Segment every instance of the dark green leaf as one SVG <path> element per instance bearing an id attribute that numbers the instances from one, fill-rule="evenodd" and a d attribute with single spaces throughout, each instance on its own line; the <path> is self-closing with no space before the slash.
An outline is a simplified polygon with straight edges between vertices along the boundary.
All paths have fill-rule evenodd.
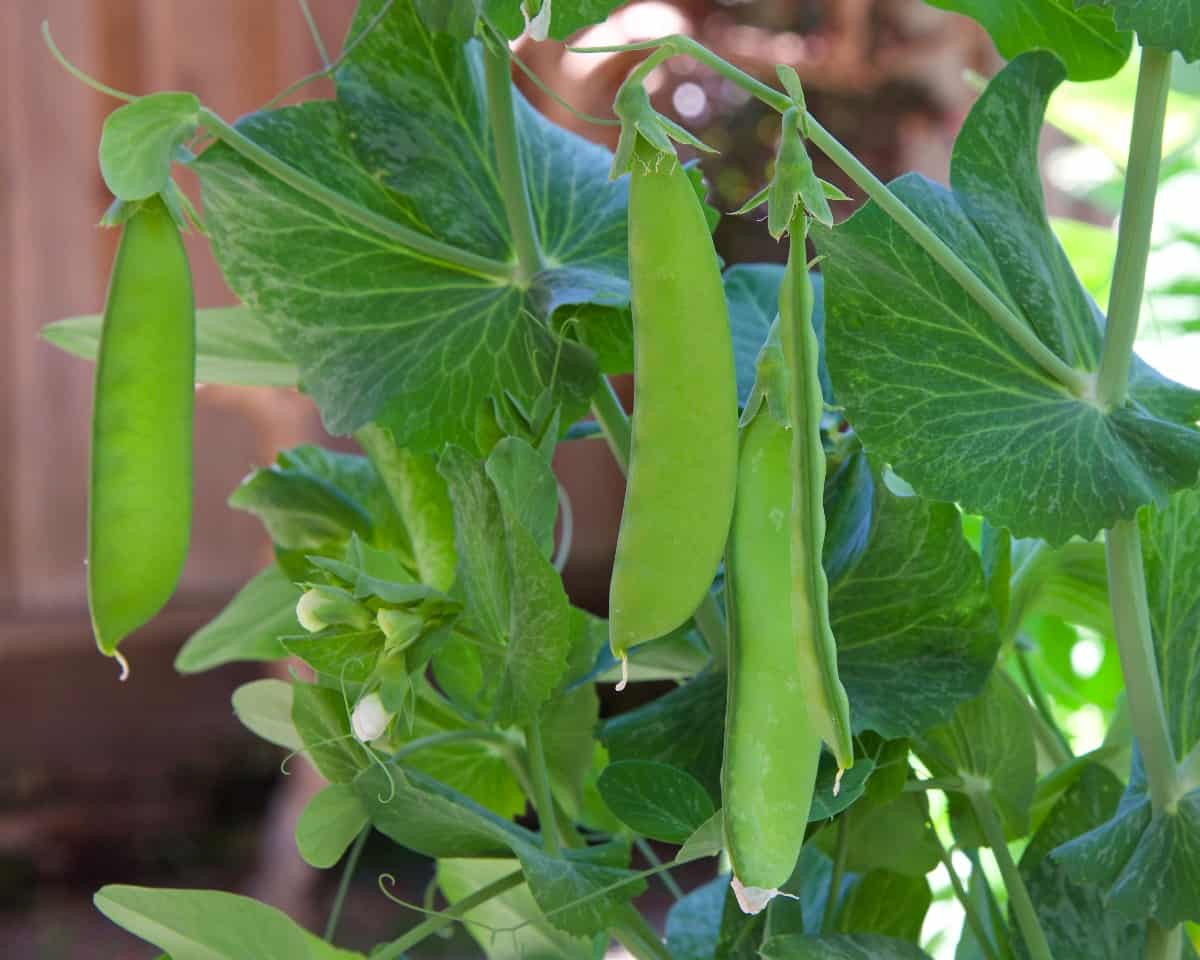
<path id="1" fill-rule="evenodd" d="M 287 651 L 307 663 L 317 674 L 318 679 L 340 691 L 342 685 L 357 685 L 365 683 L 373 673 L 384 644 L 384 637 L 378 629 L 360 631 L 343 627 L 334 627 L 315 634 L 299 634 L 285 638 L 283 644 Z"/>
<path id="2" fill-rule="evenodd" d="M 299 372 L 279 347 L 269 330 L 251 311 L 242 306 L 226 308 L 196 310 L 196 382 L 227 385 L 295 387 Z M 40 332 L 44 339 L 71 354 L 94 362 L 98 353 L 103 314 L 92 314 L 67 318 L 44 326 Z"/>
<path id="3" fill-rule="evenodd" d="M 548 463 L 528 442 L 514 437 L 507 437 L 500 441 L 490 453 L 485 465 L 486 472 L 496 490 L 503 508 L 527 531 L 544 555 L 549 557 L 553 549 L 553 536 L 558 507 L 557 481 Z"/>
<path id="4" fill-rule="evenodd" d="M 881 870 L 876 870 L 855 878 L 844 895 L 835 920 L 835 931 L 839 933 L 875 934 L 918 944 L 924 919 L 932 901 L 932 894 L 926 877 L 913 877 Z"/>
<path id="5" fill-rule="evenodd" d="M 555 40 L 565 40 L 574 33 L 586 27 L 603 22 L 616 7 L 620 5 L 621 0 L 553 0 L 549 28 L 549 37 Z M 483 0 L 484 9 L 491 21 L 511 39 L 518 38 L 526 27 L 520 12 L 522 0 Z M 531 9 L 537 0 L 526 0 Z"/>
<path id="6" fill-rule="evenodd" d="M 263 739 L 289 750 L 300 750 L 303 746 L 303 741 L 292 719 L 293 694 L 291 685 L 282 680 L 267 678 L 246 683 L 237 688 L 232 696 L 233 709 L 239 720 L 252 732 Z"/>
<path id="7" fill-rule="evenodd" d="M 854 766 L 843 772 L 836 797 L 832 791 L 837 780 L 837 765 L 830 753 L 822 752 L 809 817 L 809 823 L 830 819 L 848 808 L 864 794 L 868 780 L 875 771 L 875 761 L 865 757 L 856 758 Z"/>
<path id="8" fill-rule="evenodd" d="M 971 17 L 983 25 L 1004 57 L 1011 59 L 1028 50 L 1043 49 L 1052 51 L 1065 63 L 1068 77 L 1076 81 L 1099 80 L 1116 74 L 1128 59 L 1132 44 L 1132 34 L 1116 30 L 1111 10 L 1093 7 L 1077 9 L 1074 0 L 1009 0 L 1000 4 L 989 0 L 928 0 L 932 5 Z"/>
<path id="9" fill-rule="evenodd" d="M 425 25 L 431 33 L 444 33 L 458 40 L 466 40 L 474 35 L 479 3 L 478 0 L 414 0 L 414 4 Z"/>
<path id="10" fill-rule="evenodd" d="M 903 793 L 890 801 L 875 805 L 862 800 L 843 814 L 847 818 L 850 834 L 847 870 L 857 873 L 867 873 L 874 870 L 885 870 L 913 877 L 922 877 L 937 865 L 939 858 L 935 840 L 926 828 L 926 812 L 921 798 L 917 794 Z M 818 835 L 817 843 L 824 852 L 831 853 L 836 844 L 836 829 L 825 829 Z"/>
<path id="11" fill-rule="evenodd" d="M 1059 545 L 1074 534 L 1087 538 L 1170 490 L 1194 484 L 1200 469 L 1200 433 L 1191 427 L 1198 395 L 1145 371 L 1134 377 L 1130 401 L 1108 413 L 1063 391 L 887 216 L 872 203 L 833 231 L 813 227 L 813 236 L 825 258 L 830 367 L 840 401 L 867 446 L 925 497 L 956 502 L 1018 536 L 1036 535 Z M 994 79 L 964 124 L 952 163 L 953 193 L 913 175 L 896 180 L 892 188 L 1052 348 L 1070 362 L 1087 367 L 1099 353 L 1101 334 L 1095 309 L 1076 281 L 1046 222 L 1036 161 L 1038 139 L 1046 99 L 1063 77 L 1061 67 L 1049 54 L 1023 54 Z"/>
<path id="12" fill-rule="evenodd" d="M 292 685 L 292 720 L 301 737 L 306 755 L 325 779 L 334 783 L 351 782 L 369 762 L 364 752 L 364 747 L 355 741 L 350 731 L 350 720 L 341 691 L 295 681 Z"/>
<path id="13" fill-rule="evenodd" d="M 596 747 L 594 738 L 599 712 L 599 699 L 593 684 L 584 684 L 550 700 L 543 708 L 540 720 L 544 750 L 552 787 L 560 803 L 578 820 L 584 803 L 584 784 L 592 769 L 593 757 Z"/>
<path id="14" fill-rule="evenodd" d="M 1118 27 L 1137 31 L 1140 45 L 1179 51 L 1188 63 L 1200 59 L 1200 3 L 1195 0 L 1110 0 Z"/>
<path id="15" fill-rule="evenodd" d="M 628 869 L 573 858 L 570 850 L 563 856 L 551 856 L 535 845 L 524 843 L 515 848 L 534 898 L 548 920 L 558 929 L 575 936 L 588 936 L 603 930 L 622 906 L 645 890 L 646 882 Z"/>
<path id="16" fill-rule="evenodd" d="M 105 120 L 100 142 L 99 157 L 101 173 L 108 188 L 119 200 L 132 201 L 143 200 L 168 189 L 171 166 L 181 145 L 193 136 L 199 122 L 200 101 L 193 93 L 161 92 L 142 97 L 114 110 Z"/>
<path id="17" fill-rule="evenodd" d="M 217 616 L 188 639 L 176 657 L 175 668 L 183 673 L 195 673 L 234 661 L 267 661 L 281 659 L 287 655 L 279 637 L 300 633 L 300 627 L 296 619 L 295 608 L 301 592 L 282 572 L 277 565 L 272 564 L 250 580 Z"/>
<path id="18" fill-rule="evenodd" d="M 659 762 L 632 760 L 612 763 L 601 774 L 598 784 L 601 795 L 609 809 L 635 832 L 654 839 L 677 844 L 683 843 L 714 814 L 713 804 L 704 787 L 686 771 Z"/>
<path id="19" fill-rule="evenodd" d="M 297 821 L 295 833 L 297 847 L 303 859 L 312 866 L 324 869 L 334 866 L 341 858 L 350 845 L 368 823 L 368 811 L 354 787 L 348 784 L 330 784 L 310 799 Z"/>
<path id="20" fill-rule="evenodd" d="M 856 934 L 815 937 L 791 935 L 772 937 L 763 944 L 760 956 L 765 960 L 929 960 L 929 956 L 912 943 L 871 934 Z"/>
<path id="21" fill-rule="evenodd" d="M 720 934 L 722 911 L 729 888 L 729 875 L 721 875 L 690 892 L 671 907 L 666 919 L 666 944 L 672 960 L 715 960 L 715 952 Z"/>
<path id="22" fill-rule="evenodd" d="M 674 863 L 681 864 L 698 859 L 703 859 L 720 854 L 724 846 L 724 826 L 722 812 L 718 810 L 689 836 L 677 852 Z"/>

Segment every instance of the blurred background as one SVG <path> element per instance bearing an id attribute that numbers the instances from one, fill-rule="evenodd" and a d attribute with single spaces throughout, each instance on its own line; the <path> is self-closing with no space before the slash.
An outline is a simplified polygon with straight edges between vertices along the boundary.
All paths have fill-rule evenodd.
<path id="1" fill-rule="evenodd" d="M 205 386 L 196 406 L 196 508 L 190 559 L 176 600 L 126 645 L 133 677 L 118 685 L 115 664 L 95 653 L 85 603 L 86 490 L 92 367 L 41 342 L 37 330 L 54 319 L 101 310 L 117 234 L 95 226 L 109 199 L 94 160 L 102 121 L 115 104 L 69 77 L 48 55 L 39 32 L 46 19 L 67 56 L 89 73 L 128 92 L 188 89 L 228 119 L 250 112 L 321 62 L 297 0 L 7 0 L 0 9 L 0 60 L 5 81 L 0 116 L 0 449 L 4 451 L 0 510 L 0 955 L 16 958 L 142 958 L 154 955 L 91 910 L 91 892 L 108 881 L 214 887 L 252 894 L 318 927 L 338 878 L 304 866 L 293 849 L 292 826 L 314 784 L 303 760 L 281 777 L 278 751 L 247 733 L 233 717 L 228 696 L 265 668 L 232 666 L 183 679 L 171 667 L 178 646 L 271 557 L 259 522 L 229 509 L 224 500 L 250 467 L 268 464 L 277 449 L 308 441 L 354 449 L 324 434 L 312 403 L 294 392 Z M 628 4 L 580 42 L 603 45 L 686 31 L 744 69 L 771 81 L 776 62 L 794 65 L 805 84 L 811 111 L 882 178 L 913 169 L 945 182 L 953 138 L 982 81 L 1001 65 L 989 39 L 971 21 L 908 0 L 643 0 Z M 1136 67 L 1100 84 L 1066 85 L 1054 100 L 1042 150 L 1055 225 L 1086 284 L 1104 305 Z M 1200 387 L 1200 363 L 1186 333 L 1200 328 L 1200 152 L 1200 71 L 1177 70 L 1142 352 L 1166 373 Z M 702 163 L 718 208 L 734 210 L 761 186 L 778 127 L 757 104 L 700 68 L 678 61 L 650 78 L 656 104 L 722 152 Z M 575 507 L 576 529 L 566 581 L 574 602 L 602 613 L 623 489 L 603 443 L 583 439 L 562 444 L 555 465 Z M 1083 749 L 1097 743 L 1120 683 L 1107 639 L 1051 623 L 1054 650 L 1035 662 L 1051 674 L 1057 709 Z M 430 867 L 370 846 L 341 927 L 345 946 L 368 947 L 417 919 L 379 897 L 374 877 L 385 869 L 400 877 L 400 895 L 420 902 Z M 604 115 L 633 58 L 565 54 L 559 46 L 522 44 L 517 51 L 548 85 L 581 110 Z M 716 240 L 726 262 L 783 259 L 756 216 L 723 219 Z M 189 241 L 199 307 L 233 303 L 203 242 Z M 316 26 L 336 49 L 353 14 L 354 0 L 309 0 Z M 517 74 L 518 85 L 556 122 L 612 146 L 614 130 L 580 122 Z M 474 946 L 462 937 L 433 944 L 422 956 L 475 957 Z M 836 170 L 817 157 L 817 172 L 856 197 L 836 212 L 848 216 L 860 197 Z M 926 932 L 957 937 L 955 909 L 947 903 Z M 290 100 L 328 96 L 332 85 L 318 80 Z"/>

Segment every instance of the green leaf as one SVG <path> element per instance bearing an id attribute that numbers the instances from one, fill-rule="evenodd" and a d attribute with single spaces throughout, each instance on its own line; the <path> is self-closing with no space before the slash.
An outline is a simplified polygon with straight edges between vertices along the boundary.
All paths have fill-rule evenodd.
<path id="1" fill-rule="evenodd" d="M 300 634 L 284 638 L 283 645 L 288 653 L 301 659 L 311 667 L 320 681 L 340 691 L 343 684 L 349 686 L 365 684 L 371 676 L 384 645 L 384 637 L 378 629 L 360 631 L 344 627 L 333 627 L 315 634 Z"/>
<path id="2" fill-rule="evenodd" d="M 431 33 L 444 33 L 458 40 L 466 40 L 474 35 L 478 12 L 479 0 L 414 0 L 415 7 L 422 20 Z"/>
<path id="3" fill-rule="evenodd" d="M 591 25 L 601 23 L 620 5 L 621 0 L 552 0 L 549 33 L 551 39 L 565 41 L 573 34 Z M 483 0 L 484 9 L 490 20 L 505 33 L 509 39 L 516 39 L 523 33 L 525 26 L 521 13 L 522 0 Z M 529 8 L 536 7 L 536 0 L 524 0 Z"/>
<path id="4" fill-rule="evenodd" d="M 349 716 L 341 691 L 295 681 L 292 684 L 292 720 L 301 737 L 306 755 L 325 779 L 334 783 L 350 783 L 368 762 L 364 747 L 356 742 L 351 733 Z"/>
<path id="5" fill-rule="evenodd" d="M 486 952 L 489 960 L 593 960 L 592 944 L 589 940 L 568 936 L 554 927 L 542 913 L 527 886 L 521 885 L 464 914 L 464 927 Z M 451 905 L 521 867 L 515 859 L 442 859 L 437 862 L 437 883 Z M 494 931 L 506 931 L 498 936 Z"/>
<path id="6" fill-rule="evenodd" d="M 543 708 L 540 722 L 547 765 L 555 796 L 573 818 L 580 820 L 585 802 L 585 784 L 592 771 L 594 754 L 597 748 L 594 737 L 599 714 L 599 699 L 594 685 L 586 683 L 551 699 Z M 572 609 L 573 621 L 577 611 Z"/>
<path id="7" fill-rule="evenodd" d="M 689 836 L 679 849 L 673 862 L 679 864 L 720 854 L 724 845 L 724 828 L 722 812 L 718 810 Z"/>
<path id="8" fill-rule="evenodd" d="M 331 433 L 348 433 L 371 419 L 391 428 L 399 445 L 422 453 L 450 441 L 473 449 L 476 412 L 488 397 L 509 394 L 528 405 L 550 385 L 568 423 L 584 411 L 598 382 L 595 358 L 586 348 L 560 337 L 547 320 L 559 306 L 593 302 L 621 308 L 628 302 L 625 211 L 627 186 L 607 183 L 608 153 L 545 120 L 516 94 L 518 137 L 542 253 L 549 265 L 527 289 L 436 261 L 355 225 L 268 176 L 219 144 L 197 159 L 213 247 L 228 282 L 270 326 L 295 362 Z M 514 259 L 486 116 L 478 43 L 430 35 L 409 0 L 399 0 L 337 73 L 337 100 L 256 114 L 241 121 L 238 130 L 309 176 L 366 209 L 465 250 L 507 263 Z M 351 33 L 360 32 L 385 0 L 360 2 Z"/>
<path id="9" fill-rule="evenodd" d="M 300 633 L 295 611 L 301 592 L 283 573 L 276 564 L 272 564 L 252 578 L 217 616 L 188 639 L 176 657 L 175 668 L 183 673 L 196 673 L 234 661 L 268 661 L 281 659 L 288 654 L 279 637 Z"/>
<path id="10" fill-rule="evenodd" d="M 720 933 L 723 906 L 729 889 L 729 879 L 727 875 L 720 875 L 710 881 L 688 892 L 686 896 L 672 905 L 666 919 L 666 944 L 672 960 L 714 960 L 716 946 Z"/>
<path id="11" fill-rule="evenodd" d="M 94 895 L 95 907 L 113 922 L 168 953 L 173 960 L 281 960 L 351 960 L 364 955 L 335 948 L 306 931 L 277 909 L 248 898 L 218 891 L 201 890 L 155 889 L 122 885 L 107 885 Z"/>
<path id="12" fill-rule="evenodd" d="M 237 688 L 232 696 L 233 709 L 240 722 L 256 735 L 269 742 L 293 751 L 302 749 L 304 743 L 292 719 L 293 694 L 291 685 L 281 680 L 268 678 L 249 682 Z"/>
<path id="13" fill-rule="evenodd" d="M 832 630 L 837 640 L 839 674 L 853 705 L 852 716 L 856 731 L 871 729 L 890 739 L 914 734 L 948 718 L 956 705 L 979 693 L 994 662 L 1000 641 L 978 558 L 963 537 L 960 514 L 952 505 L 895 495 L 872 472 L 865 455 L 859 452 L 843 463 L 826 487 L 827 534 L 823 560 L 829 580 Z"/>
<path id="14" fill-rule="evenodd" d="M 604 721 L 599 736 L 609 751 L 611 761 L 636 760 L 655 761 L 687 771 L 706 788 L 714 801 L 720 797 L 720 772 L 722 759 L 723 723 L 726 678 L 724 674 L 710 672 L 699 676 L 649 703 Z"/>
<path id="15" fill-rule="evenodd" d="M 939 858 L 934 838 L 927 833 L 925 808 L 920 797 L 911 793 L 903 793 L 888 802 L 867 805 L 864 798 L 843 814 L 849 821 L 850 842 L 846 869 L 856 873 L 885 870 L 913 877 L 923 876 L 937 865 Z M 836 831 L 827 828 L 817 836 L 818 846 L 828 854 L 834 849 Z"/>
<path id="16" fill-rule="evenodd" d="M 167 190 L 172 164 L 182 144 L 193 136 L 199 123 L 200 102 L 193 93 L 162 92 L 145 96 L 116 109 L 105 120 L 100 141 L 99 158 L 101 173 L 108 188 L 119 199 L 125 201 L 142 200 Z"/>
<path id="17" fill-rule="evenodd" d="M 1003 4 L 989 0 L 927 0 L 934 6 L 969 16 L 984 26 L 1004 58 L 1011 59 L 1026 51 L 1040 49 L 1052 51 L 1065 63 L 1068 78 L 1075 81 L 1097 80 L 1112 76 L 1119 71 L 1129 57 L 1132 46 L 1132 34 L 1117 30 L 1110 10 L 1092 7 L 1077 9 L 1074 0 L 1009 0 Z"/>
<path id="18" fill-rule="evenodd" d="M 575 936 L 588 936 L 603 930 L 626 903 L 646 890 L 646 881 L 630 870 L 619 867 L 573 859 L 574 851 L 565 851 L 563 856 L 552 856 L 534 844 L 517 844 L 515 850 L 525 872 L 527 884 L 543 914 L 558 929 Z"/>
<path id="19" fill-rule="evenodd" d="M 855 878 L 844 895 L 836 916 L 834 929 L 837 933 L 872 934 L 918 943 L 926 914 L 932 902 L 932 894 L 926 877 L 913 877 L 881 870 L 875 870 Z"/>
<path id="20" fill-rule="evenodd" d="M 1130 924 L 1107 909 L 1102 891 L 1097 887 L 1073 881 L 1052 854 L 1054 848 L 1106 822 L 1117 807 L 1122 790 L 1119 780 L 1108 770 L 1096 764 L 1088 764 L 1080 773 L 1079 778 L 1056 803 L 1031 840 L 1020 860 L 1019 869 L 1036 909 L 1039 921 L 1056 960 L 1122 960 L 1139 954 L 1145 938 L 1145 924 Z M 1025 960 L 1028 954 L 1018 925 L 1010 923 L 1019 960 Z"/>
<path id="21" fill-rule="evenodd" d="M 1147 47 L 1155 47 L 1179 51 L 1186 61 L 1191 62 L 1200 58 L 1200 3 L 1195 0 L 1109 0 L 1118 26 L 1122 29 L 1137 31 L 1140 44 Z"/>
<path id="22" fill-rule="evenodd" d="M 810 823 L 831 819 L 854 804 L 864 793 L 869 779 L 876 769 L 875 761 L 866 757 L 857 757 L 852 768 L 843 772 L 839 782 L 837 766 L 831 754 L 822 751 L 808 819 Z M 835 782 L 838 786 L 837 795 L 833 793 Z"/>
<path id="23" fill-rule="evenodd" d="M 704 787 L 686 771 L 657 762 L 632 760 L 612 763 L 601 774 L 598 785 L 602 798 L 613 813 L 634 831 L 650 838 L 681 845 L 714 814 L 713 804 Z"/>
<path id="24" fill-rule="evenodd" d="M 558 509 L 558 496 L 556 479 L 546 460 L 527 441 L 513 437 L 507 437 L 499 442 L 489 455 L 485 465 L 486 472 L 497 492 L 503 509 L 528 531 L 543 554 L 549 558 L 553 550 L 554 527 Z"/>
<path id="25" fill-rule="evenodd" d="M 258 317 L 244 306 L 196 310 L 196 383 L 248 386 L 295 387 L 299 373 L 278 345 L 271 333 Z M 44 339 L 70 354 L 94 362 L 98 354 L 103 314 L 91 314 L 67 318 L 46 325 L 39 332 Z"/>
<path id="26" fill-rule="evenodd" d="M 797 936 L 793 934 L 770 938 L 763 943 L 760 955 L 764 960 L 929 960 L 929 955 L 914 945 L 904 941 L 871 934 L 837 935 L 822 937 Z"/>
<path id="27" fill-rule="evenodd" d="M 1021 700 L 1023 696 L 1005 671 L 993 672 L 982 694 L 958 707 L 949 723 L 915 737 L 917 753 L 934 776 L 963 778 L 988 792 L 1010 837 L 1023 836 L 1029 830 L 1029 813 L 1036 783 L 1036 754 L 1029 714 Z M 953 795 L 951 805 L 955 834 L 960 842 L 970 846 L 984 846 L 972 814 L 959 795 Z M 972 842 L 963 831 L 972 829 L 978 842 Z"/>
<path id="28" fill-rule="evenodd" d="M 812 228 L 825 268 L 830 368 L 840 400 L 867 447 L 924 496 L 958 503 L 1017 536 L 1039 536 L 1057 545 L 1076 535 L 1089 539 L 1150 500 L 1163 500 L 1170 490 L 1193 485 L 1200 471 L 1200 433 L 1192 428 L 1199 395 L 1138 366 L 1128 403 L 1106 414 L 1088 402 L 1065 393 L 879 208 L 871 203 L 835 230 Z M 1046 222 L 1036 161 L 1038 136 L 1047 97 L 1063 79 L 1062 67 L 1049 54 L 1023 54 L 993 80 L 968 117 L 953 153 L 953 193 L 911 174 L 891 187 L 1066 362 L 1090 368 L 1102 343 L 1097 310 L 1080 287 Z"/>
<path id="29" fill-rule="evenodd" d="M 369 822 L 368 812 L 356 789 L 350 784 L 331 784 L 313 796 L 306 805 L 297 822 L 295 830 L 296 844 L 302 858 L 312 866 L 323 869 L 334 866 L 342 857 L 350 845 Z"/>
<path id="30" fill-rule="evenodd" d="M 274 466 L 253 471 L 230 496 L 228 503 L 232 507 L 250 512 L 260 519 L 274 543 L 286 550 L 316 550 L 346 541 L 354 532 L 370 538 L 373 530 L 370 517 L 360 505 L 327 480 L 299 470 L 289 470 Z"/>

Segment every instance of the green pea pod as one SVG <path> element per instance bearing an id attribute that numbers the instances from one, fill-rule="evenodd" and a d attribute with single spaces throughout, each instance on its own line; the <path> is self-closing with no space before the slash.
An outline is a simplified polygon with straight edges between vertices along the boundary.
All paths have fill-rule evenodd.
<path id="1" fill-rule="evenodd" d="M 741 433 L 736 500 L 726 557 L 726 598 L 730 640 L 722 792 L 725 839 L 735 875 L 744 887 L 780 888 L 792 873 L 803 843 L 814 787 L 821 741 L 809 716 L 802 676 L 797 664 L 791 604 L 792 502 L 791 431 L 777 421 L 764 402 Z"/>
<path id="2" fill-rule="evenodd" d="M 89 505 L 88 595 L 94 632 L 99 650 L 126 663 L 116 648 L 120 640 L 155 616 L 173 592 L 186 559 L 191 522 L 195 314 L 190 271 L 179 229 L 161 198 L 157 195 L 137 204 L 125 221 L 107 296 L 95 383 Z"/>
<path id="3" fill-rule="evenodd" d="M 737 454 L 737 404 L 729 318 L 718 261 L 697 193 L 674 153 L 663 154 L 640 140 L 633 158 L 629 205 L 629 258 L 635 349 L 635 391 L 629 471 L 610 592 L 610 644 L 614 654 L 624 659 L 629 646 L 669 633 L 692 614 L 710 587 L 724 548 L 733 508 Z"/>
<path id="4" fill-rule="evenodd" d="M 801 213 L 792 223 L 789 255 L 780 292 L 781 339 L 791 378 L 791 403 L 793 476 L 792 563 L 792 603 L 801 673 L 805 680 L 808 707 L 814 726 L 832 750 L 840 769 L 848 769 L 854 760 L 848 698 L 838 675 L 836 646 L 830 623 L 827 582 L 822 563 L 825 523 L 823 500 L 825 473 L 825 455 L 820 435 L 823 400 L 817 371 L 818 346 L 812 323 L 813 293 L 805 256 L 806 223 Z"/>

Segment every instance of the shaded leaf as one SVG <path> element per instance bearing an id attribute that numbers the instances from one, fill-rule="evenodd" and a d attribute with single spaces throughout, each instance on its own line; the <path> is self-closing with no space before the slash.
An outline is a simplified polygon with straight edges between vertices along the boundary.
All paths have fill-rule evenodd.
<path id="1" fill-rule="evenodd" d="M 313 867 L 326 868 L 334 866 L 341 858 L 350 845 L 368 823 L 368 811 L 354 787 L 348 784 L 330 784 L 310 799 L 298 819 L 295 830 L 296 844 L 303 859 Z"/>
<path id="2" fill-rule="evenodd" d="M 287 653 L 280 640 L 281 636 L 298 634 L 301 630 L 294 611 L 301 592 L 283 573 L 276 564 L 272 564 L 252 578 L 214 619 L 189 637 L 175 659 L 175 668 L 183 673 L 195 673 L 234 661 L 269 661 L 283 658 Z"/>
<path id="3" fill-rule="evenodd" d="M 681 845 L 714 814 L 713 804 L 704 787 L 686 771 L 659 762 L 630 760 L 612 763 L 602 772 L 598 784 L 601 795 L 609 809 L 634 831 L 650 838 Z"/>
<path id="4" fill-rule="evenodd" d="M 763 945 L 760 956 L 765 960 L 929 960 L 928 955 L 914 945 L 904 941 L 871 934 L 854 934 L 817 937 L 790 935 L 769 938 Z"/>
<path id="5" fill-rule="evenodd" d="M 910 876 L 879 870 L 875 870 L 855 878 L 844 895 L 836 916 L 834 930 L 839 933 L 869 933 L 904 940 L 914 944 L 919 943 L 922 926 L 932 901 L 932 895 L 927 878 Z"/>
<path id="6" fill-rule="evenodd" d="M 302 749 L 303 741 L 292 719 L 293 694 L 291 685 L 282 680 L 267 678 L 244 684 L 235 690 L 232 696 L 233 709 L 238 718 L 249 730 L 265 740 L 289 750 Z"/>

